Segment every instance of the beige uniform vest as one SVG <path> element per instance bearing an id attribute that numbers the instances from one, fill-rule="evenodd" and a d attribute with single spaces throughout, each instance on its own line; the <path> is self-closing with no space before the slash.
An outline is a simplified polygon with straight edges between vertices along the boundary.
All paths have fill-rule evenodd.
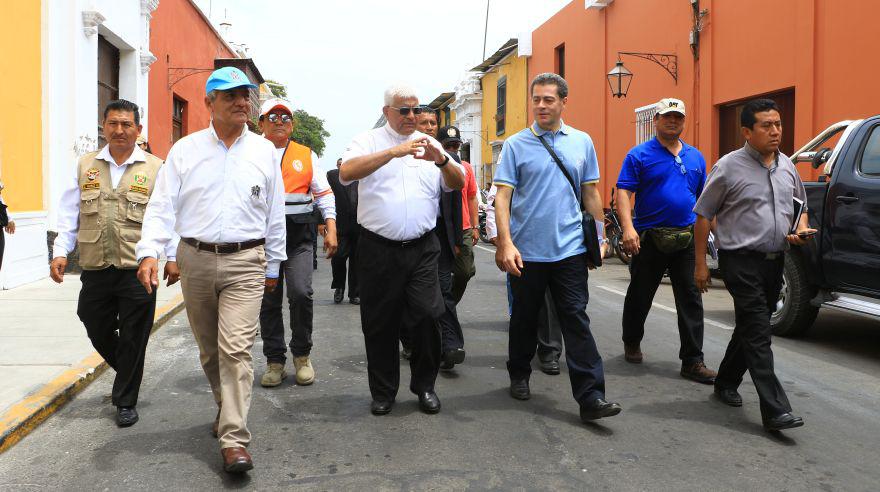
<path id="1" fill-rule="evenodd" d="M 80 264 L 84 270 L 98 270 L 113 266 L 122 269 L 138 268 L 135 247 L 141 236 L 141 229 L 146 207 L 153 189 L 156 177 L 163 161 L 145 151 L 146 160 L 128 164 L 117 187 L 113 189 L 109 167 L 114 164 L 96 158 L 98 151 L 83 155 L 78 164 L 78 176 L 81 199 L 77 240 L 80 252 Z"/>

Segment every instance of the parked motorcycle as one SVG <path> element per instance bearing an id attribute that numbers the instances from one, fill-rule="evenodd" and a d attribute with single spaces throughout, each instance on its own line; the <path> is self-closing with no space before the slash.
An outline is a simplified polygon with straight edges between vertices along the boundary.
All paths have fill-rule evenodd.
<path id="1" fill-rule="evenodd" d="M 610 210 L 605 213 L 605 233 L 609 246 L 606 251 L 606 258 L 613 256 L 617 256 L 624 264 L 629 264 L 631 257 L 623 248 L 623 232 L 619 217 L 616 210 L 615 193 L 615 188 L 612 188 L 611 193 Z"/>

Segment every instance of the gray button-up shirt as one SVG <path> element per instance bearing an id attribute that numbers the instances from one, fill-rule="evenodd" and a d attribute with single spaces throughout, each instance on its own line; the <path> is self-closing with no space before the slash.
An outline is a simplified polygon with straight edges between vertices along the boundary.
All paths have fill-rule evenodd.
<path id="1" fill-rule="evenodd" d="M 794 217 L 794 196 L 806 202 L 806 195 L 802 182 L 792 161 L 782 153 L 777 153 L 777 160 L 769 169 L 763 165 L 759 153 L 747 143 L 743 147 L 722 157 L 710 171 L 705 187 L 693 211 L 710 220 L 717 219 L 715 234 L 716 247 L 721 250 L 745 249 L 768 253 L 784 251 L 789 247 L 785 238 L 790 232 Z"/>

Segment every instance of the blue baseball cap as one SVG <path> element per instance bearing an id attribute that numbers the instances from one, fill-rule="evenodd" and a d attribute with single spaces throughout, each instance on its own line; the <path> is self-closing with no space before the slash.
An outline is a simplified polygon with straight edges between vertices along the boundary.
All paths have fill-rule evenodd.
<path id="1" fill-rule="evenodd" d="M 212 72 L 206 83 L 206 95 L 215 90 L 224 91 L 240 87 L 244 87 L 252 89 L 256 89 L 257 85 L 251 83 L 246 74 L 238 68 L 232 67 L 223 67 Z"/>

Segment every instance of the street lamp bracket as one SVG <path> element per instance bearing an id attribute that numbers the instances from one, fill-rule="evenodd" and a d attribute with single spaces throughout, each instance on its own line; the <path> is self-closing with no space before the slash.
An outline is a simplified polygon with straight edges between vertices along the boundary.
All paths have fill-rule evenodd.
<path id="1" fill-rule="evenodd" d="M 648 60 L 653 62 L 668 72 L 677 86 L 678 74 L 678 57 L 674 54 L 635 52 L 618 52 L 618 62 L 621 63 L 621 55 L 625 55 L 632 56 Z"/>

